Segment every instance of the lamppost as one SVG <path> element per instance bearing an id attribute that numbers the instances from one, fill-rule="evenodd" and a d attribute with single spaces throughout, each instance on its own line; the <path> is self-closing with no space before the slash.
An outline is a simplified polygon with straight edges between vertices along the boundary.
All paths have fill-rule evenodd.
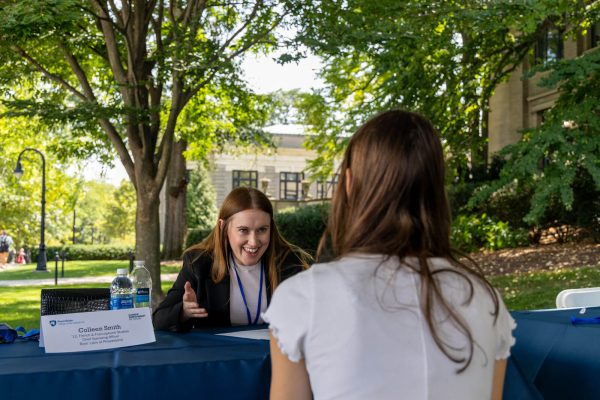
<path id="1" fill-rule="evenodd" d="M 26 148 L 19 154 L 14 174 L 17 178 L 21 178 L 23 171 L 21 163 L 21 156 L 27 151 L 32 151 L 40 155 L 42 162 L 42 177 L 41 200 L 41 224 L 40 235 L 39 254 L 38 254 L 36 271 L 47 272 L 46 264 L 47 260 L 46 256 L 45 239 L 45 202 L 46 204 L 45 195 L 46 188 L 45 183 L 45 158 L 42 152 L 34 148 Z"/>

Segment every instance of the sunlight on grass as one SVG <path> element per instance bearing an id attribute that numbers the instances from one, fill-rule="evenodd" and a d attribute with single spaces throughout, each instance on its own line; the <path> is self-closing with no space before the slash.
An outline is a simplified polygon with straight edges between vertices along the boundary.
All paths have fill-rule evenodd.
<path id="1" fill-rule="evenodd" d="M 118 260 L 114 261 L 66 261 L 64 267 L 64 278 L 77 277 L 106 276 L 115 275 L 118 268 L 129 268 L 129 261 Z M 55 262 L 48 262 L 47 266 L 48 272 L 41 272 L 35 271 L 36 265 L 32 264 L 13 266 L 5 270 L 0 270 L 0 280 L 48 279 L 54 279 L 55 273 Z M 177 273 L 180 269 L 180 265 L 163 265 L 161 267 L 161 273 Z M 63 268 L 61 263 L 58 263 L 58 275 L 60 279 Z"/>
<path id="2" fill-rule="evenodd" d="M 45 286 L 27 287 L 0 287 L 0 323 L 5 323 L 14 328 L 18 326 L 22 326 L 28 330 L 39 327 L 40 309 L 40 297 L 42 288 L 54 288 L 54 286 L 43 285 Z M 106 284 L 100 283 L 88 283 L 90 284 L 67 285 L 56 286 L 58 288 L 99 288 L 106 287 Z M 173 283 L 172 281 L 161 281 L 161 287 L 165 293 L 170 289 Z"/>
<path id="3" fill-rule="evenodd" d="M 556 295 L 562 290 L 570 288 L 591 287 L 600 286 L 600 268 L 594 267 L 581 267 L 548 271 L 520 273 L 490 278 L 492 283 L 500 292 L 509 310 L 525 310 L 554 308 Z M 21 325 L 28 329 L 37 328 L 39 324 L 40 292 L 41 287 L 55 287 L 51 285 L 38 285 L 33 287 L 0 287 L 0 322 L 9 324 L 14 327 Z M 75 261 L 65 264 L 65 277 L 76 277 L 113 275 L 117 268 L 126 268 L 129 263 L 122 261 Z M 53 278 L 53 274 L 33 272 L 35 265 L 31 264 L 17 269 L 13 268 L 7 271 L 0 272 L 0 280 L 29 279 L 38 279 L 42 276 Z M 106 287 L 106 283 L 90 283 L 74 285 L 61 285 L 57 287 Z M 180 265 L 168 266 L 162 265 L 161 273 L 178 273 Z M 161 286 L 165 295 L 174 282 L 162 280 Z"/>
<path id="4" fill-rule="evenodd" d="M 510 310 L 523 310 L 555 308 L 555 298 L 560 291 L 571 288 L 594 287 L 600 286 L 600 269 L 596 267 L 582 267 L 580 268 L 558 269 L 553 271 L 531 272 L 515 274 L 491 278 L 492 284 L 500 291 L 507 306 Z"/>

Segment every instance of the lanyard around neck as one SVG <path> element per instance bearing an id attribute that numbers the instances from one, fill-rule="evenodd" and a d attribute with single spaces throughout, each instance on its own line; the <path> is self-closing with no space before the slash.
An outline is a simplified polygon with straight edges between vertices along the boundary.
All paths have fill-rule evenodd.
<path id="1" fill-rule="evenodd" d="M 254 321 L 252 321 L 251 314 L 248 306 L 243 287 L 237 268 L 237 266 L 234 259 L 232 258 L 232 262 L 240 291 L 245 308 L 249 325 L 253 325 L 257 324 L 260 315 L 262 299 L 263 278 L 264 270 L 264 261 L 261 259 L 260 277 L 258 298 L 257 307 L 256 313 Z"/>

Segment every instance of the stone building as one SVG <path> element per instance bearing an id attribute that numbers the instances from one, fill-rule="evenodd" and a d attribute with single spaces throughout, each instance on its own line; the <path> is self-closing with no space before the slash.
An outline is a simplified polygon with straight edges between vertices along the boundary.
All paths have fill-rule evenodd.
<path id="1" fill-rule="evenodd" d="M 213 153 L 210 158 L 210 166 L 209 173 L 216 192 L 217 206 L 221 205 L 224 198 L 233 188 L 240 186 L 250 186 L 260 189 L 270 197 L 275 206 L 276 210 L 291 206 L 297 205 L 299 201 L 319 201 L 326 198 L 330 198 L 335 184 L 335 178 L 325 182 L 310 182 L 310 178 L 305 171 L 308 161 L 316 157 L 315 152 L 304 148 L 305 133 L 303 125 L 274 125 L 264 129 L 272 135 L 276 148 L 270 149 L 234 149 L 221 153 Z"/>
<path id="2" fill-rule="evenodd" d="M 538 41 L 535 52 L 535 56 L 524 60 L 520 66 L 513 72 L 508 80 L 497 87 L 490 101 L 488 153 L 490 157 L 507 145 L 517 142 L 520 138 L 520 130 L 539 126 L 543 120 L 544 112 L 552 107 L 558 96 L 557 89 L 540 88 L 537 84 L 543 75 L 541 72 L 528 79 L 523 79 L 523 74 L 534 62 L 545 62 L 565 58 L 575 58 L 596 47 L 600 44 L 600 23 L 595 23 L 586 35 L 568 39 L 563 41 L 555 28 L 547 28 L 544 37 Z"/>

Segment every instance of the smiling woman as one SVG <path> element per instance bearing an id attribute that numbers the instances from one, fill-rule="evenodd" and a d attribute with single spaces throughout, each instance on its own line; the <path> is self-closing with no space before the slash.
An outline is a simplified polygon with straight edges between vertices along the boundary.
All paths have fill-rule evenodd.
<path id="1" fill-rule="evenodd" d="M 232 252 L 234 264 L 242 266 L 251 266 L 258 263 L 262 257 L 270 243 L 270 216 L 268 213 L 258 209 L 248 209 L 234 214 L 231 218 L 231 222 L 228 224 L 227 235 Z M 222 226 L 224 221 L 220 218 L 218 223 Z"/>
<path id="2" fill-rule="evenodd" d="M 274 290 L 280 282 L 308 267 L 310 256 L 302 250 L 286 241 L 279 232 L 273 220 L 273 207 L 267 197 L 257 189 L 243 187 L 235 189 L 226 197 L 220 210 L 214 229 L 204 241 L 191 247 L 184 252 L 182 269 L 164 301 L 157 308 L 153 316 L 154 328 L 186 331 L 196 327 L 263 324 L 261 315 L 266 309 Z"/>

